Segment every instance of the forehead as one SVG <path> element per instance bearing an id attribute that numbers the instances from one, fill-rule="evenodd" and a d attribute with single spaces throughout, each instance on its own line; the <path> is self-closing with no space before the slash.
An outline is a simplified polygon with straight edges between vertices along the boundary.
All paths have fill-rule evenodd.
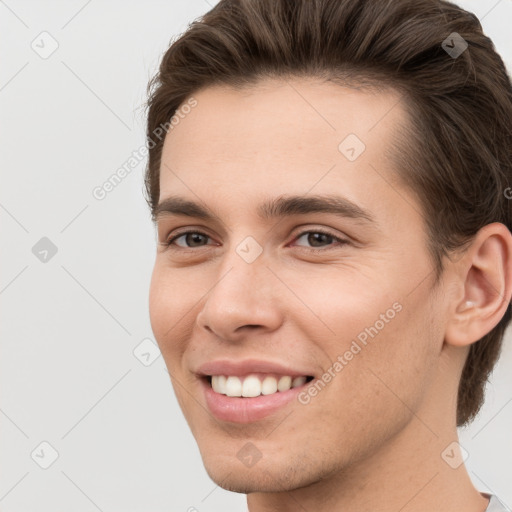
<path id="1" fill-rule="evenodd" d="M 370 201 L 393 180 L 393 165 L 387 156 L 395 131 L 407 119 L 399 95 L 394 90 L 378 91 L 345 87 L 329 82 L 321 82 L 308 79 L 268 80 L 240 90 L 225 86 L 208 87 L 192 94 L 197 103 L 167 134 L 163 148 L 160 178 L 160 199 L 178 194 L 207 200 L 214 190 L 219 197 L 235 199 L 234 193 L 240 202 L 252 195 L 304 194 L 310 192 L 333 192 L 333 188 L 349 197 Z"/>
<path id="2" fill-rule="evenodd" d="M 197 102 L 196 106 L 180 119 L 179 125 L 173 127 L 166 138 L 164 151 L 172 151 L 174 159 L 210 157 L 224 158 L 226 149 L 236 152 L 233 156 L 242 156 L 246 154 L 276 151 L 280 153 L 284 150 L 305 153 L 305 149 L 312 151 L 319 141 L 319 151 L 327 149 L 336 152 L 339 141 L 347 134 L 354 133 L 371 146 L 380 141 L 381 137 L 394 124 L 405 117 L 398 92 L 391 89 L 379 91 L 345 87 L 329 82 L 319 82 L 312 79 L 274 80 L 269 79 L 239 90 L 227 86 L 217 85 L 200 90 L 193 95 Z M 208 151 L 197 151 L 187 155 L 190 145 L 198 144 L 197 149 L 208 147 Z"/>

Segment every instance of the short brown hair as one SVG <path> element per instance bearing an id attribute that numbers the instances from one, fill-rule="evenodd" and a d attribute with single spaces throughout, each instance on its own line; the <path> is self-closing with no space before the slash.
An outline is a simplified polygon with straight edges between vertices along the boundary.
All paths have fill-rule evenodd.
<path id="1" fill-rule="evenodd" d="M 504 193 L 512 179 L 512 86 L 504 64 L 476 16 L 451 3 L 439 0 L 221 0 L 213 9 L 190 25 L 171 45 L 163 57 L 159 71 L 149 84 L 147 139 L 151 143 L 145 179 L 146 199 L 153 215 L 159 199 L 160 164 L 163 140 L 154 141 L 154 132 L 171 118 L 183 102 L 199 89 L 218 83 L 238 88 L 254 85 L 261 79 L 308 76 L 348 83 L 392 87 L 403 95 L 412 126 L 392 149 L 399 177 L 418 197 L 429 233 L 429 247 L 438 280 L 443 270 L 443 257 L 466 245 L 484 225 L 498 221 L 511 229 L 511 206 Z M 499 355 L 505 330 L 511 318 L 511 304 L 497 326 L 470 348 L 459 385 L 457 405 L 457 426 L 473 420 L 483 403 L 485 384 Z M 443 44 L 455 45 L 453 37 L 469 47 L 458 56 L 450 55 Z"/>

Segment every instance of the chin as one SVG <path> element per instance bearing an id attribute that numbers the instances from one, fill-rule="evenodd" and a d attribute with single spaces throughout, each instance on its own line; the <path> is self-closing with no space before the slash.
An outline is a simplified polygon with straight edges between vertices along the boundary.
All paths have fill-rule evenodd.
<path id="1" fill-rule="evenodd" d="M 203 457 L 203 463 L 208 476 L 218 485 L 228 491 L 246 494 L 258 492 L 278 492 L 289 491 L 299 488 L 308 486 L 321 479 L 326 475 L 315 474 L 310 470 L 313 468 L 305 468 L 303 460 L 294 465 L 290 457 L 282 463 L 274 458 L 267 458 L 263 457 L 250 467 L 245 466 L 234 454 L 232 456 L 227 454 L 221 455 L 217 452 Z"/>
<path id="2" fill-rule="evenodd" d="M 263 467 L 244 468 L 242 469 L 235 464 L 232 465 L 231 469 L 227 468 L 221 469 L 212 462 L 212 464 L 205 463 L 205 468 L 210 478 L 218 485 L 224 489 L 233 492 L 247 494 L 258 492 L 278 492 L 291 490 L 297 487 L 290 482 L 285 476 L 276 480 L 275 476 Z"/>

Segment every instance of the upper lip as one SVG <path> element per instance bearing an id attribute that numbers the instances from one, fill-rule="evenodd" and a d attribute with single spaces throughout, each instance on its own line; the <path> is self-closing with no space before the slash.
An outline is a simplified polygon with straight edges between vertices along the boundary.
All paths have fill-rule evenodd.
<path id="1" fill-rule="evenodd" d="M 276 362 L 254 359 L 247 359 L 238 361 L 225 359 L 220 359 L 207 362 L 199 366 L 195 373 L 203 376 L 222 375 L 242 376 L 252 373 L 271 373 L 293 377 L 300 376 L 313 376 L 312 372 L 308 370 L 295 369 Z"/>

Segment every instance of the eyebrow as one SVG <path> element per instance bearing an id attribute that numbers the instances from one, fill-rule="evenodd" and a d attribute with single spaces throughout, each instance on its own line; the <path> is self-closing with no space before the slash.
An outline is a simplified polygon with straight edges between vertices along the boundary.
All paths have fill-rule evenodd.
<path id="1" fill-rule="evenodd" d="M 296 215 L 304 215 L 312 213 L 328 213 L 345 218 L 350 218 L 370 224 L 377 224 L 373 215 L 367 210 L 344 197 L 331 195 L 310 195 L 306 196 L 283 196 L 271 199 L 259 205 L 257 210 L 259 217 L 263 220 L 268 220 Z M 156 207 L 153 216 L 153 220 L 157 221 L 161 218 L 168 215 L 177 215 L 197 218 L 207 221 L 214 221 L 221 222 L 218 216 L 200 204 L 179 196 L 170 196 L 161 201 Z"/>

